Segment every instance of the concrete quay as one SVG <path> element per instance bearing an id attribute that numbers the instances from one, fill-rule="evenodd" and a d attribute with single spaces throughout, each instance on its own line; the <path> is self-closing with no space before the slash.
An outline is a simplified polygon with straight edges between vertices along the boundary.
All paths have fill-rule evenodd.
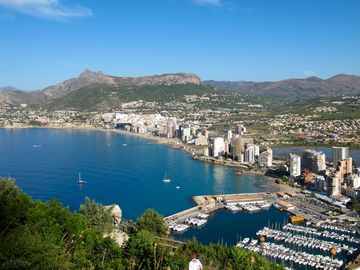
<path id="1" fill-rule="evenodd" d="M 196 205 L 193 207 L 174 214 L 164 218 L 165 223 L 167 226 L 171 224 L 178 223 L 184 223 L 186 219 L 195 217 L 202 213 L 209 214 L 209 215 L 219 209 L 224 208 L 227 203 L 240 203 L 264 201 L 268 201 L 271 205 L 276 202 L 276 193 L 239 193 L 237 194 L 227 194 L 207 195 L 193 196 L 192 199 Z"/>
<path id="2" fill-rule="evenodd" d="M 280 192 L 274 193 L 276 192 L 250 193 L 224 194 L 206 195 L 193 196 L 192 199 L 196 205 L 196 206 L 179 212 L 169 216 L 164 219 L 167 226 L 186 223 L 187 218 L 195 218 L 204 213 L 209 215 L 219 209 L 224 208 L 228 208 L 229 205 L 237 205 L 256 204 L 265 202 L 276 207 L 277 208 L 282 211 L 286 211 L 292 215 L 297 216 L 302 216 L 305 220 L 317 225 L 330 222 L 333 223 L 337 219 L 345 217 L 340 216 L 333 216 L 329 214 L 329 210 L 335 210 L 334 207 L 320 201 L 317 205 L 311 202 L 311 195 L 300 192 Z M 340 226 L 344 226 L 344 223 L 339 225 Z M 352 230 L 355 228 L 347 228 Z M 240 207 L 241 210 L 244 207 Z"/>

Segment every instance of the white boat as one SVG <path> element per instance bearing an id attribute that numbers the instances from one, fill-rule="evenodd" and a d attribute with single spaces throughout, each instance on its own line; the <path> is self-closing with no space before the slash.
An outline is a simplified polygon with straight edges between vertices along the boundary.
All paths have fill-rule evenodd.
<path id="1" fill-rule="evenodd" d="M 271 204 L 267 202 L 263 203 L 257 205 L 262 209 L 269 209 L 271 206 Z"/>
<path id="2" fill-rule="evenodd" d="M 125 143 L 121 145 L 126 146 L 128 145 Z"/>
<path id="3" fill-rule="evenodd" d="M 180 189 L 180 186 L 176 186 L 176 189 Z"/>
<path id="4" fill-rule="evenodd" d="M 235 205 L 226 205 L 225 208 L 233 212 L 236 212 L 241 210 L 242 209 Z"/>
<path id="5" fill-rule="evenodd" d="M 174 225 L 173 230 L 178 232 L 182 232 L 188 229 L 190 226 L 185 224 L 179 224 L 175 226 Z"/>
<path id="6" fill-rule="evenodd" d="M 202 219 L 206 219 L 210 216 L 209 215 L 205 213 L 201 213 L 197 215 L 198 218 Z"/>
<path id="7" fill-rule="evenodd" d="M 205 219 L 199 219 L 198 221 L 197 219 L 196 226 L 200 227 L 201 226 L 202 226 L 207 223 L 207 220 Z"/>
<path id="8" fill-rule="evenodd" d="M 33 148 L 41 148 L 43 146 L 41 145 L 33 145 Z"/>
<path id="9" fill-rule="evenodd" d="M 244 245 L 248 244 L 250 242 L 250 238 L 244 238 L 242 242 Z"/>
<path id="10" fill-rule="evenodd" d="M 88 182 L 86 181 L 85 180 L 81 178 L 81 173 L 79 173 L 79 178 L 77 182 L 79 184 L 84 184 Z"/>
<path id="11" fill-rule="evenodd" d="M 171 181 L 171 179 L 169 178 L 167 178 L 166 173 L 166 171 L 163 179 L 164 184 L 165 183 L 170 183 Z"/>

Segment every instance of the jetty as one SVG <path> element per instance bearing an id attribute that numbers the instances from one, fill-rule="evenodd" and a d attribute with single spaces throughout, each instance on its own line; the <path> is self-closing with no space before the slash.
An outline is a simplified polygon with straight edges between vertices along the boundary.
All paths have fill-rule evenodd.
<path id="1" fill-rule="evenodd" d="M 258 211 L 270 208 L 270 207 L 276 200 L 276 193 L 263 193 L 249 193 L 227 194 L 205 195 L 193 196 L 192 199 L 196 206 L 184 210 L 166 217 L 164 219 L 166 226 L 175 231 L 180 232 L 184 231 L 193 226 L 202 226 L 207 223 L 207 218 L 214 212 L 219 209 L 225 208 L 232 211 L 244 210 L 250 212 Z"/>

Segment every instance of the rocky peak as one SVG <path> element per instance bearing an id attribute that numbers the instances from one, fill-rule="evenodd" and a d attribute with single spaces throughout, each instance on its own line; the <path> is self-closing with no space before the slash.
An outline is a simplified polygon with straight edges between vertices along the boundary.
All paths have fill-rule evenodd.
<path id="1" fill-rule="evenodd" d="M 311 81 L 321 81 L 323 80 L 316 76 L 312 76 L 307 78 L 306 79 L 306 80 Z"/>
<path id="2" fill-rule="evenodd" d="M 105 76 L 102 71 L 95 72 L 90 70 L 91 69 L 86 69 L 81 73 L 80 74 L 78 78 L 83 79 L 88 79 L 92 80 L 105 77 Z"/>
<path id="3" fill-rule="evenodd" d="M 168 74 L 156 75 L 151 76 L 137 77 L 114 77 L 114 78 L 116 82 L 117 83 L 121 85 L 172 85 L 193 84 L 197 84 L 197 85 L 201 84 L 201 81 L 199 77 L 194 74 L 190 73 L 172 73 Z"/>

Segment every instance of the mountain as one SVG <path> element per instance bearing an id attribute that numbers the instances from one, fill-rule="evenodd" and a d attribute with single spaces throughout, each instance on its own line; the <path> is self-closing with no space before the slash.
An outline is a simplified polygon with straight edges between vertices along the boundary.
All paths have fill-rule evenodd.
<path id="1" fill-rule="evenodd" d="M 180 98 L 184 95 L 196 94 L 200 95 L 213 91 L 213 87 L 220 89 L 236 91 L 242 93 L 280 99 L 299 99 L 319 97 L 329 97 L 345 95 L 360 95 L 360 76 L 340 74 L 325 80 L 315 77 L 311 77 L 304 79 L 293 79 L 271 82 L 233 81 L 210 81 L 202 82 L 198 76 L 190 73 L 178 73 L 139 77 L 122 77 L 106 75 L 101 72 L 94 72 L 87 69 L 77 77 L 37 91 L 27 92 L 9 87 L 0 88 L 0 103 L 18 105 L 22 103 L 33 105 L 41 105 L 51 109 L 85 108 L 87 103 L 91 109 L 117 106 L 125 101 L 140 99 L 147 101 L 170 101 Z"/>
<path id="2" fill-rule="evenodd" d="M 214 88 L 237 91 L 244 94 L 256 95 L 273 98 L 288 99 L 299 99 L 319 97 L 328 97 L 344 95 L 360 95 L 360 76 L 340 74 L 325 80 L 315 77 L 311 77 L 304 79 L 291 79 L 273 82 L 263 82 L 241 81 L 206 81 L 203 83 L 216 87 Z"/>
<path id="3" fill-rule="evenodd" d="M 120 107 L 122 103 L 136 100 L 164 102 L 183 100 L 184 95 L 202 95 L 214 92 L 214 88 L 203 84 L 186 83 L 180 84 L 172 84 L 167 83 L 163 84 L 116 84 L 112 85 L 104 84 L 94 84 L 84 87 L 58 98 L 54 99 L 42 106 L 49 110 L 63 110 L 67 109 L 74 110 L 101 110 L 110 108 L 115 109 Z"/>
<path id="4" fill-rule="evenodd" d="M 32 94 L 39 94 L 43 96 L 48 100 L 62 96 L 73 91 L 92 84 L 93 83 L 101 83 L 110 85 L 115 84 L 114 79 L 110 76 L 104 75 L 101 71 L 97 72 L 90 71 L 89 69 L 85 69 L 77 78 L 70 79 L 58 84 L 46 88 L 38 92 Z"/>
<path id="5" fill-rule="evenodd" d="M 163 86 L 180 85 L 184 85 L 189 84 L 198 85 L 202 84 L 200 78 L 193 74 L 185 73 L 166 74 L 141 77 L 119 77 L 106 75 L 101 72 L 94 72 L 87 69 L 78 76 L 78 77 L 70 79 L 55 85 L 44 88 L 45 89 L 30 92 L 26 92 L 9 87 L 4 88 L 0 93 L 0 103 L 5 103 L 15 105 L 26 103 L 32 105 L 44 104 L 49 102 L 54 99 L 62 97 L 74 91 L 93 85 L 101 85 L 109 87 L 113 87 L 122 86 L 120 87 L 141 86 L 147 85 L 154 86 L 159 85 Z"/>
<path id="6" fill-rule="evenodd" d="M 33 102 L 32 98 L 28 93 L 10 86 L 6 86 L 8 87 L 0 87 L 0 104 L 20 104 L 24 103 L 28 104 L 32 104 Z"/>

